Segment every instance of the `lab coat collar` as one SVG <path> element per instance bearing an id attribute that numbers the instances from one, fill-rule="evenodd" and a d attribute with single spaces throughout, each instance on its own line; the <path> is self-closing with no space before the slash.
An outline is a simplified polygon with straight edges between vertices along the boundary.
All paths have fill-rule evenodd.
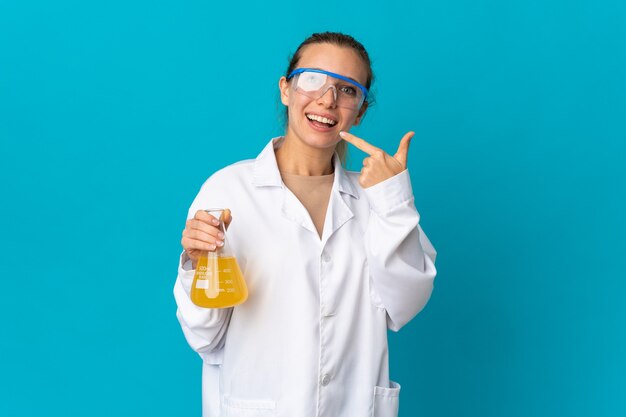
<path id="1" fill-rule="evenodd" d="M 253 184 L 258 187 L 273 186 L 282 187 L 282 179 L 278 168 L 274 151 L 282 145 L 285 138 L 281 136 L 272 139 L 261 152 L 255 161 L 253 180 Z M 337 187 L 338 191 L 345 194 L 348 194 L 357 199 L 359 198 L 356 189 L 350 181 L 347 174 L 343 168 L 340 159 L 335 152 L 333 159 L 335 170 L 335 182 L 333 185 Z"/>
<path id="2" fill-rule="evenodd" d="M 258 187 L 273 186 L 282 187 L 282 179 L 279 172 L 274 151 L 274 149 L 282 145 L 283 137 L 278 137 L 272 139 L 264 148 L 258 156 L 255 161 L 253 177 L 253 185 Z"/>

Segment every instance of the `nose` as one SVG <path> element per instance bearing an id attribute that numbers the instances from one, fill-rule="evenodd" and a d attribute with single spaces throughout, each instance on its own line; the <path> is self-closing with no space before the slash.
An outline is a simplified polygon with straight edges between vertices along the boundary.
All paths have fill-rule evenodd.
<path id="1" fill-rule="evenodd" d="M 336 106 L 337 93 L 335 85 L 330 85 L 320 96 L 317 101 L 319 103 L 323 105 L 328 108 L 335 108 Z M 329 93 L 330 90 L 330 95 Z"/>

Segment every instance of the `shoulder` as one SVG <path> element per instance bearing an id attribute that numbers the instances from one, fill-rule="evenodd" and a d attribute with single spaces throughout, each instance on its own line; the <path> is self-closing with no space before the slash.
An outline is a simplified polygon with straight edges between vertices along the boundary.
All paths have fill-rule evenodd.
<path id="1" fill-rule="evenodd" d="M 201 188 L 211 187 L 232 185 L 233 181 L 238 181 L 250 177 L 255 163 L 255 159 L 247 159 L 229 165 L 213 173 L 206 179 Z"/>
<path id="2" fill-rule="evenodd" d="M 364 195 L 364 190 L 360 184 L 359 181 L 360 176 L 360 172 L 356 171 L 351 171 L 343 168 L 343 175 L 350 184 L 353 190 L 359 198 Z"/>
<path id="3" fill-rule="evenodd" d="M 349 182 L 359 197 L 359 203 L 369 205 L 374 211 L 385 212 L 414 199 L 409 171 L 405 170 L 387 179 L 365 189 L 359 184 L 360 172 L 356 172 L 344 170 L 346 180 Z"/>
<path id="4" fill-rule="evenodd" d="M 349 178 L 350 182 L 360 188 L 359 182 L 360 172 L 355 171 L 351 171 L 344 168 L 344 172 L 347 177 Z"/>

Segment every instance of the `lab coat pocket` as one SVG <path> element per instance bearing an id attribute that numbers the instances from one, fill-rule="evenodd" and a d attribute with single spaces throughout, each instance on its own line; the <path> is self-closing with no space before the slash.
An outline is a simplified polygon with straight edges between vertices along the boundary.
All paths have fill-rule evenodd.
<path id="1" fill-rule="evenodd" d="M 400 385 L 390 380 L 390 388 L 386 388 L 377 386 L 374 389 L 373 407 L 372 412 L 372 417 L 398 417 Z"/>
<path id="2" fill-rule="evenodd" d="M 258 400 L 238 399 L 230 397 L 226 397 L 223 401 L 222 408 L 222 417 L 275 417 L 275 402 L 270 400 Z"/>

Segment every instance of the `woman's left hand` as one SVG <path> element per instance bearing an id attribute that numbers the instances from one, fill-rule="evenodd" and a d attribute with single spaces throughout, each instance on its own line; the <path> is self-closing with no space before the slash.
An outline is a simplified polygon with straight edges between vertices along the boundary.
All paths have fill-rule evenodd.
<path id="1" fill-rule="evenodd" d="M 363 166 L 359 180 L 360 185 L 364 188 L 368 188 L 394 176 L 405 170 L 407 166 L 407 158 L 410 141 L 414 135 L 412 131 L 405 134 L 401 140 L 396 154 L 392 156 L 380 149 L 370 144 L 364 140 L 342 130 L 339 135 L 342 138 L 364 152 L 371 155 L 363 160 Z"/>

